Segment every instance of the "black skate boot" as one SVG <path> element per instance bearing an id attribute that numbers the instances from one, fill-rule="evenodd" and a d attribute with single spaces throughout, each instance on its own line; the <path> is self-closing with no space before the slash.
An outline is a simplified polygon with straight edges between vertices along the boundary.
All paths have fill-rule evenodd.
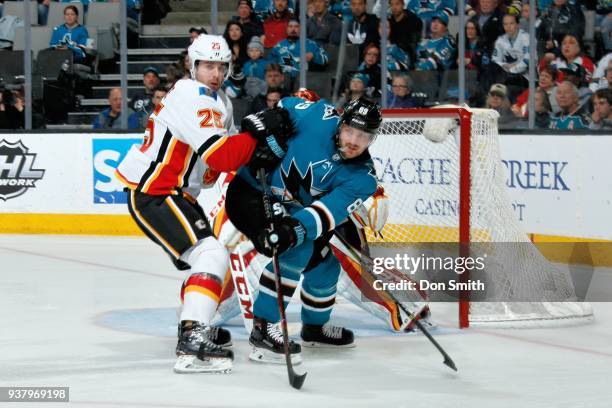
<path id="1" fill-rule="evenodd" d="M 231 332 L 227 330 L 220 327 L 206 326 L 205 330 L 207 331 L 208 337 L 212 342 L 218 346 L 223 348 L 232 346 Z M 182 323 L 179 323 L 178 328 L 177 337 L 178 335 L 180 338 Z"/>
<path id="2" fill-rule="evenodd" d="M 249 339 L 249 343 L 253 348 L 248 358 L 254 361 L 279 364 L 285 364 L 283 336 L 282 331 L 279 324 L 268 323 L 264 318 L 253 317 L 253 328 Z M 289 351 L 291 356 L 291 360 L 294 365 L 301 363 L 301 346 L 293 341 L 289 341 Z"/>
<path id="3" fill-rule="evenodd" d="M 174 371 L 178 373 L 224 373 L 231 372 L 233 356 L 233 352 L 222 348 L 213 342 L 209 337 L 210 330 L 204 325 L 198 322 L 192 322 L 191 327 L 181 328 L 176 349 L 177 361 L 174 367 Z"/>
<path id="4" fill-rule="evenodd" d="M 301 332 L 302 344 L 305 347 L 313 347 L 350 348 L 355 347 L 353 332 L 350 330 L 340 327 L 334 326 L 329 323 L 325 323 L 324 325 L 315 325 L 303 324 Z"/>

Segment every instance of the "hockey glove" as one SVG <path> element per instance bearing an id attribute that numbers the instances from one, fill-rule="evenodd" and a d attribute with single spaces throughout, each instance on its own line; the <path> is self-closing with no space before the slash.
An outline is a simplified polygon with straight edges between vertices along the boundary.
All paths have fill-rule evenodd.
<path id="1" fill-rule="evenodd" d="M 273 248 L 275 248 L 278 256 L 289 249 L 297 246 L 303 243 L 306 233 L 305 229 L 299 221 L 291 217 L 284 217 L 274 221 L 274 231 L 271 231 L 269 228 L 264 230 L 258 235 L 255 245 L 258 252 L 268 257 L 273 257 Z"/>
<path id="2" fill-rule="evenodd" d="M 242 131 L 248 132 L 257 139 L 259 143 L 268 145 L 275 149 L 269 136 L 273 136 L 274 142 L 283 149 L 286 149 L 286 142 L 293 134 L 293 126 L 287 110 L 283 108 L 271 108 L 249 115 L 242 119 L 241 124 Z"/>

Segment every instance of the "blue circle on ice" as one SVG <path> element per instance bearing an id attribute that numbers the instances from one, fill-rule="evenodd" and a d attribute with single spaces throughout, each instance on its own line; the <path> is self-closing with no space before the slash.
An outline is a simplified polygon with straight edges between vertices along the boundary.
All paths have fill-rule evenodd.
<path id="1" fill-rule="evenodd" d="M 126 309 L 109 311 L 96 316 L 95 321 L 98 325 L 118 331 L 165 337 L 176 337 L 177 333 L 178 317 L 177 308 L 147 308 L 145 309 Z M 332 315 L 331 322 L 335 325 L 342 326 L 350 329 L 354 332 L 356 337 L 366 337 L 411 335 L 415 333 L 397 333 L 392 331 L 380 320 L 358 309 L 348 310 L 343 308 L 340 312 Z M 292 337 L 299 336 L 300 323 L 300 305 L 289 305 L 287 313 L 287 319 L 289 323 L 289 330 Z M 237 340 L 248 340 L 248 335 L 239 316 L 224 323 L 223 327 L 231 331 L 233 338 Z M 456 333 L 457 329 L 435 327 L 431 332 L 437 334 Z"/>

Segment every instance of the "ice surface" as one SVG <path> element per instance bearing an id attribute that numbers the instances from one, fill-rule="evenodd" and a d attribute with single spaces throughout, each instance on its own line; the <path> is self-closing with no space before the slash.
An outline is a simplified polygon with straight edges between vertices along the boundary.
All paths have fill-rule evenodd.
<path id="1" fill-rule="evenodd" d="M 173 373 L 178 294 L 183 277 L 158 248 L 142 238 L 0 235 L 0 386 L 70 386 L 70 403 L 65 406 L 136 407 L 376 407 L 513 407 L 612 407 L 610 379 L 612 372 L 612 303 L 594 303 L 595 322 L 588 325 L 549 329 L 495 330 L 456 330 L 456 305 L 434 304 L 431 309 L 439 326 L 434 335 L 456 362 L 460 372 L 454 373 L 442 364 L 442 358 L 423 335 L 394 335 L 375 319 L 363 314 L 358 308 L 341 300 L 333 313 L 333 320 L 356 330 L 356 349 L 304 351 L 304 364 L 296 367 L 297 371 L 308 370 L 308 378 L 301 392 L 288 387 L 285 366 L 264 366 L 249 361 L 246 335 L 238 320 L 231 321 L 236 359 L 233 373 L 228 375 L 178 375 Z M 292 333 L 299 331 L 298 304 L 289 308 Z M 597 270 L 595 279 L 602 284 L 612 284 L 611 270 Z M 61 405 L 23 403 L 20 407 Z"/>

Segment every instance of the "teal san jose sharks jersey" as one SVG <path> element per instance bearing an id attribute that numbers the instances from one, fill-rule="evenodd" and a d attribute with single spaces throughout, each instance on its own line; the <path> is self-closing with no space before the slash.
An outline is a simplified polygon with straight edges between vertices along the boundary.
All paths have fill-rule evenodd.
<path id="1" fill-rule="evenodd" d="M 287 153 L 280 164 L 268 177 L 273 195 L 280 200 L 292 216 L 301 222 L 305 229 L 307 239 L 315 239 L 334 228 L 345 220 L 349 214 L 376 191 L 377 183 L 373 162 L 367 153 L 358 159 L 344 160 L 338 152 L 334 137 L 340 118 L 334 107 L 323 100 L 314 103 L 295 97 L 287 97 L 282 99 L 279 105 L 287 109 L 295 130 L 294 136 L 289 139 Z M 240 174 L 248 173 L 243 169 Z"/>

